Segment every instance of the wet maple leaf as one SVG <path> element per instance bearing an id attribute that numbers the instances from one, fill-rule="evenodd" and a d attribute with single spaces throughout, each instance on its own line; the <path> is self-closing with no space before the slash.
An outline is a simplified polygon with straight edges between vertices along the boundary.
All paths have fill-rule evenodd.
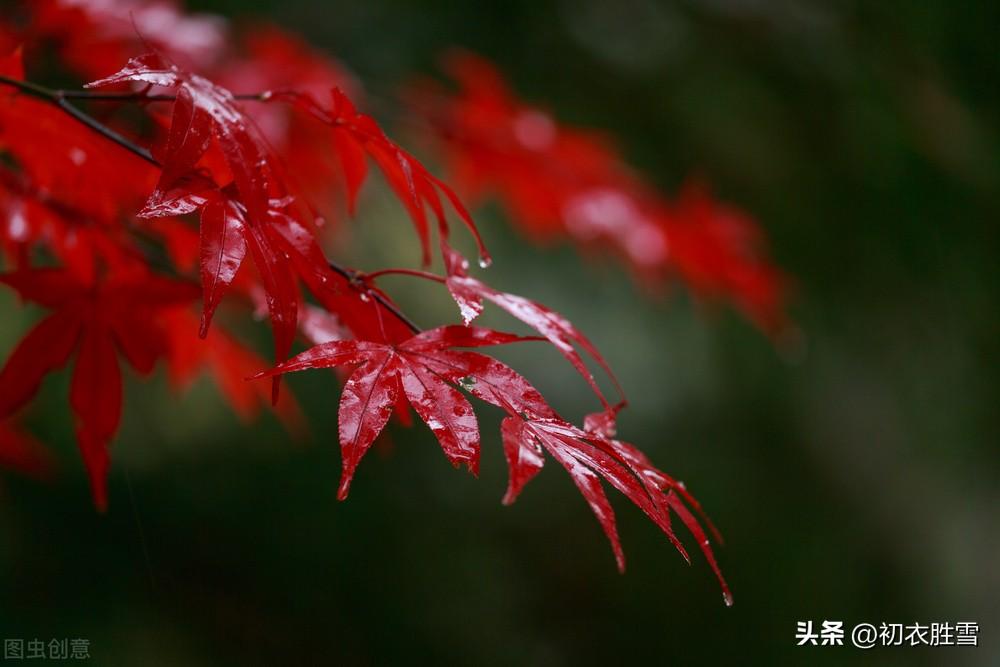
<path id="1" fill-rule="evenodd" d="M 240 92 L 289 90 L 290 73 L 294 73 L 294 90 L 318 99 L 325 99 L 333 87 L 340 88 L 353 99 L 360 99 L 361 85 L 344 64 L 313 48 L 299 37 L 269 25 L 255 25 L 241 35 L 239 51 L 211 71 L 212 79 L 229 90 Z M 339 160 L 332 151 L 318 149 L 330 143 L 327 128 L 297 112 L 290 106 L 278 104 L 254 104 L 246 110 L 277 153 L 284 157 L 288 175 L 297 186 L 314 200 L 328 197 L 331 187 L 341 175 Z"/>
<path id="2" fill-rule="evenodd" d="M 18 344 L 0 372 L 0 418 L 7 418 L 32 398 L 46 375 L 66 365 L 72 356 L 76 356 L 70 391 L 70 404 L 75 415 L 77 441 L 89 472 L 95 505 L 102 510 L 107 504 L 106 478 L 109 465 L 108 446 L 118 428 L 121 416 L 122 384 L 119 355 L 140 374 L 149 374 L 166 349 L 157 317 L 161 309 L 190 301 L 198 295 L 193 285 L 145 273 L 106 277 L 92 284 L 81 283 L 77 275 L 58 269 L 33 269 L 0 275 L 0 282 L 15 290 L 23 299 L 36 303 L 53 311 L 30 330 Z"/>
<path id="3" fill-rule="evenodd" d="M 417 413 L 434 433 L 447 457 L 456 467 L 464 463 L 474 474 L 478 472 L 480 444 L 478 426 L 472 407 L 452 383 L 469 378 L 473 381 L 494 377 L 497 369 L 489 358 L 478 355 L 459 355 L 448 349 L 455 346 L 472 347 L 497 345 L 526 340 L 522 337 L 480 328 L 446 326 L 420 333 L 397 345 L 365 341 L 339 340 L 321 344 L 256 377 L 268 377 L 312 368 L 357 367 L 344 386 L 339 409 L 339 434 L 343 455 L 343 473 L 338 495 L 342 499 L 346 498 L 357 465 L 385 426 L 400 396 L 404 395 Z"/>
<path id="4" fill-rule="evenodd" d="M 596 346 L 565 317 L 536 302 L 521 296 L 497 290 L 468 275 L 468 262 L 458 253 L 444 243 L 443 248 L 448 276 L 445 282 L 450 293 L 458 305 L 465 324 L 468 324 L 483 311 L 483 300 L 489 301 L 539 332 L 565 357 L 587 382 L 607 410 L 613 409 L 575 346 L 583 348 L 612 380 L 624 404 L 624 394 L 614 374 Z"/>
<path id="5" fill-rule="evenodd" d="M 385 426 L 401 395 L 406 398 L 437 438 L 449 460 L 456 466 L 465 463 L 474 474 L 478 472 L 480 437 L 476 416 L 460 388 L 508 413 L 500 428 L 510 477 L 503 503 L 512 504 L 525 485 L 543 468 L 545 451 L 565 468 L 592 509 L 609 540 L 620 570 L 624 570 L 625 559 L 617 531 L 614 513 L 602 487 L 602 479 L 621 492 L 655 522 L 687 560 L 687 552 L 671 527 L 670 512 L 674 512 L 692 533 L 721 584 L 727 605 L 732 598 L 703 529 L 683 501 L 701 509 L 681 485 L 651 465 L 644 455 L 632 445 L 608 437 L 603 433 L 580 429 L 563 420 L 527 380 L 503 363 L 480 353 L 459 349 L 537 340 L 483 328 L 453 325 L 426 331 L 396 345 L 347 340 L 337 340 L 320 344 L 257 376 L 261 378 L 308 369 L 349 367 L 355 369 L 345 384 L 339 405 L 339 436 L 343 454 L 343 470 L 338 496 L 344 500 L 359 462 Z M 589 422 L 609 429 L 610 411 Z"/>
<path id="6" fill-rule="evenodd" d="M 287 205 L 279 168 L 259 130 L 249 121 L 230 92 L 200 76 L 184 71 L 154 53 L 134 58 L 117 73 L 87 85 L 94 88 L 134 81 L 177 91 L 168 137 L 160 152 L 163 166 L 157 186 L 139 215 L 148 218 L 181 215 L 201 209 L 201 268 L 204 297 L 202 335 L 206 334 L 214 309 L 239 269 L 246 254 L 250 252 L 266 293 L 275 341 L 275 355 L 280 359 L 287 357 L 295 335 L 298 299 L 296 282 L 270 228 L 275 203 Z M 233 183 L 217 183 L 198 166 L 215 141 Z"/>
<path id="7" fill-rule="evenodd" d="M 371 116 L 358 111 L 354 104 L 340 88 L 333 88 L 330 93 L 332 104 L 326 108 L 311 95 L 295 92 L 279 92 L 274 97 L 286 99 L 331 128 L 335 151 L 340 159 L 347 186 L 349 210 L 353 213 L 358 193 L 367 176 L 366 156 L 371 157 L 381 170 L 391 188 L 406 209 L 414 225 L 421 243 L 423 264 L 429 264 L 431 259 L 430 231 L 425 206 L 430 208 L 436 219 L 441 240 L 447 240 L 449 233 L 446 213 L 440 194 L 442 194 L 474 237 L 478 247 L 481 265 L 489 265 L 491 258 L 468 211 L 449 186 L 434 176 L 414 157 L 390 139 Z"/>
<path id="8" fill-rule="evenodd" d="M 674 512 L 691 533 L 719 581 L 726 603 L 732 605 L 732 595 L 717 563 L 705 531 L 684 502 L 690 503 L 700 513 L 700 506 L 681 484 L 655 468 L 641 452 L 632 445 L 591 431 L 582 430 L 560 419 L 522 419 L 519 415 L 505 418 L 502 428 L 505 455 L 507 459 L 510 477 L 504 500 L 506 505 L 514 501 L 526 482 L 536 475 L 543 466 L 542 451 L 546 451 L 565 468 L 590 506 L 610 541 L 620 570 L 624 570 L 625 560 L 617 532 L 614 514 L 599 481 L 604 479 L 636 505 L 662 530 L 686 560 L 690 557 L 671 527 L 670 512 Z M 713 526 L 708 522 L 711 530 L 719 537 Z"/>

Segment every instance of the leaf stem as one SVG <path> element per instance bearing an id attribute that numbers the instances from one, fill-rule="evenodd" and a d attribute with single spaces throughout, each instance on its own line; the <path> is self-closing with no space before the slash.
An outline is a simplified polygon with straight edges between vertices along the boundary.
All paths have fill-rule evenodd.
<path id="1" fill-rule="evenodd" d="M 365 291 L 370 297 L 398 319 L 411 330 L 415 334 L 421 333 L 422 329 L 408 317 L 389 299 L 376 289 Z M 328 264 L 331 269 L 355 285 L 360 285 L 365 286 L 365 280 L 371 277 L 372 274 L 368 274 L 352 269 L 343 266 L 335 262 L 328 260 Z"/>
<path id="2" fill-rule="evenodd" d="M 390 275 L 404 275 L 416 277 L 442 284 L 446 284 L 446 278 L 430 272 L 418 270 L 401 268 L 388 268 L 365 274 L 366 279 L 376 279 L 383 276 Z"/>

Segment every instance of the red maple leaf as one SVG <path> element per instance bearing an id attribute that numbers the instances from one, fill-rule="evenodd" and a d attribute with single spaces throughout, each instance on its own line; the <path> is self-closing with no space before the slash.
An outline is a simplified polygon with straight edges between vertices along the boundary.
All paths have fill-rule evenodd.
<path id="1" fill-rule="evenodd" d="M 284 189 L 280 168 L 258 129 L 249 121 L 230 92 L 204 78 L 185 71 L 152 53 L 132 59 L 120 72 L 88 85 L 97 88 L 133 81 L 176 90 L 170 127 L 165 144 L 159 151 L 163 165 L 157 186 L 139 215 L 148 218 L 181 215 L 201 209 L 201 268 L 204 307 L 201 334 L 205 336 L 215 308 L 249 251 L 265 291 L 275 340 L 275 355 L 280 359 L 286 358 L 294 339 L 299 301 L 297 282 L 285 257 L 286 251 L 272 224 L 273 217 L 295 202 Z M 217 147 L 232 183 L 218 183 L 199 166 L 211 149 Z"/>
<path id="2" fill-rule="evenodd" d="M 430 230 L 424 206 L 430 207 L 437 221 L 441 241 L 448 239 L 449 230 L 444 206 L 438 192 L 444 195 L 463 223 L 473 235 L 478 246 L 481 265 L 488 265 L 491 260 L 470 214 L 449 186 L 434 176 L 415 158 L 390 139 L 371 116 L 359 112 L 353 103 L 341 89 L 333 88 L 331 92 L 332 105 L 326 109 L 311 95 L 295 92 L 278 92 L 274 97 L 289 100 L 310 115 L 331 127 L 335 151 L 341 161 L 347 187 L 349 209 L 353 214 L 358 192 L 367 175 L 366 155 L 371 157 L 383 173 L 390 186 L 407 211 L 416 229 L 421 243 L 423 264 L 429 264 L 431 259 Z"/>
<path id="3" fill-rule="evenodd" d="M 76 417 L 77 441 L 89 472 L 95 505 L 102 510 L 107 504 L 106 478 L 109 464 L 108 445 L 119 427 L 122 401 L 122 380 L 118 358 L 120 354 L 139 374 L 148 374 L 166 350 L 158 315 L 162 309 L 190 301 L 198 295 L 192 284 L 167 279 L 144 272 L 104 277 L 92 284 L 83 283 L 72 272 L 56 269 L 34 269 L 0 275 L 0 282 L 17 291 L 21 297 L 53 311 L 24 336 L 0 371 L 0 418 L 7 418 L 32 398 L 46 375 L 66 365 L 72 355 L 76 355 L 70 391 L 70 404 Z"/>
<path id="4" fill-rule="evenodd" d="M 333 87 L 341 88 L 353 99 L 358 99 L 361 93 L 361 84 L 346 66 L 312 47 L 299 37 L 269 25 L 256 25 L 242 35 L 240 53 L 234 54 L 211 72 L 213 80 L 232 91 L 274 91 L 289 90 L 289 73 L 294 73 L 294 89 L 317 99 L 326 98 Z M 287 106 L 276 104 L 255 104 L 245 109 L 275 150 L 286 158 L 285 165 L 292 181 L 312 199 L 325 198 L 341 172 L 339 161 L 333 151 L 320 149 L 330 143 L 327 128 Z"/>
<path id="5" fill-rule="evenodd" d="M 612 410 L 612 405 L 608 402 L 575 346 L 581 346 L 607 374 L 620 394 L 622 406 L 625 400 L 624 394 L 613 372 L 594 344 L 565 317 L 536 302 L 521 296 L 497 290 L 468 275 L 468 261 L 446 244 L 442 245 L 449 277 L 445 281 L 450 293 L 458 305 L 465 324 L 468 324 L 482 312 L 484 298 L 533 328 L 546 338 L 571 364 L 587 382 L 607 410 Z"/>
<path id="6" fill-rule="evenodd" d="M 365 341 L 341 340 L 321 344 L 255 377 L 271 377 L 290 372 L 316 368 L 357 367 L 345 384 L 339 408 L 339 434 L 343 455 L 343 473 L 338 494 L 341 499 L 346 498 L 357 465 L 385 426 L 400 396 L 405 396 L 416 412 L 434 433 L 448 458 L 456 467 L 464 463 L 474 474 L 478 473 L 479 455 L 479 430 L 472 407 L 452 383 L 470 378 L 496 384 L 499 363 L 484 356 L 457 352 L 447 349 L 455 346 L 472 347 L 499 345 L 528 339 L 518 336 L 480 328 L 446 326 L 420 333 L 397 345 Z"/>
<path id="7" fill-rule="evenodd" d="M 536 339 L 475 327 L 453 325 L 426 331 L 396 345 L 347 340 L 338 340 L 320 344 L 255 377 L 268 377 L 307 369 L 349 367 L 355 368 L 345 384 L 338 409 L 339 437 L 343 454 L 343 470 L 338 496 L 345 499 L 358 464 L 384 427 L 403 395 L 434 433 L 450 461 L 456 466 L 465 463 L 474 474 L 478 472 L 480 438 L 476 415 L 459 388 L 509 413 L 501 427 L 510 478 L 503 502 L 512 503 L 526 483 L 543 467 L 545 450 L 565 468 L 592 509 L 611 543 L 619 568 L 624 571 L 625 561 L 617 532 L 615 517 L 601 484 L 604 479 L 633 502 L 657 524 L 686 559 L 688 554 L 671 528 L 670 510 L 677 514 L 692 533 L 720 581 L 727 604 L 731 604 L 731 596 L 703 529 L 684 503 L 701 508 L 682 486 L 657 469 L 632 445 L 610 438 L 603 432 L 581 430 L 562 419 L 527 380 L 503 363 L 483 354 L 454 348 L 489 346 Z M 608 432 L 613 410 L 588 420 Z"/>
<path id="8" fill-rule="evenodd" d="M 688 553 L 671 528 L 670 511 L 674 512 L 691 532 L 720 583 L 726 603 L 732 605 L 732 596 L 718 566 L 705 531 L 685 504 L 689 504 L 700 512 L 700 506 L 681 484 L 653 466 L 641 452 L 631 444 L 610 438 L 601 433 L 582 430 L 560 419 L 525 419 L 519 415 L 506 417 L 502 425 L 504 448 L 510 474 L 508 488 L 504 498 L 505 505 L 513 502 L 525 484 L 539 472 L 543 464 L 542 451 L 546 451 L 565 468 L 590 506 L 610 541 L 620 570 L 624 571 L 625 557 L 618 537 L 614 513 L 600 483 L 602 478 L 633 502 L 660 528 L 683 556 L 689 560 Z M 710 522 L 703 516 L 716 538 L 722 540 Z"/>

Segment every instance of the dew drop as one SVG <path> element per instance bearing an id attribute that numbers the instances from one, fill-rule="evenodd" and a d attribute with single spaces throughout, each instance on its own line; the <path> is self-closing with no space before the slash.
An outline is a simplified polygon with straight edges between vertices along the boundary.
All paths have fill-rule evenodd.
<path id="1" fill-rule="evenodd" d="M 492 259 L 488 256 L 480 256 L 478 263 L 481 268 L 485 269 L 492 265 Z"/>
<path id="2" fill-rule="evenodd" d="M 732 607 L 734 602 L 732 594 L 728 590 L 723 593 L 723 598 L 724 602 L 727 607 Z"/>
<path id="3" fill-rule="evenodd" d="M 366 303 L 370 301 L 370 297 L 369 296 L 366 292 L 362 292 L 359 297 L 362 301 Z"/>

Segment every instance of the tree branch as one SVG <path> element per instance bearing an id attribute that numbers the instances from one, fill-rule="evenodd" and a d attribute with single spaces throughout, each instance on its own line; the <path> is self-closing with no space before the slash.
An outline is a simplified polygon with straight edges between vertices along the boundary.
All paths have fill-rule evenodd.
<path id="1" fill-rule="evenodd" d="M 401 311 L 398 308 L 393 302 L 388 299 L 377 290 L 371 290 L 364 292 L 367 294 L 409 328 L 415 334 L 421 333 L 422 329 Z M 340 265 L 335 262 L 327 260 L 330 268 L 353 284 L 358 284 L 365 285 L 365 280 L 368 276 L 361 272 Z"/>
<path id="2" fill-rule="evenodd" d="M 160 163 L 154 158 L 149 150 L 133 142 L 74 106 L 68 101 L 65 91 L 55 90 L 33 83 L 12 78 L 4 75 L 0 75 L 0 84 L 8 85 L 36 98 L 54 105 L 93 131 L 101 135 L 155 166 L 160 167 Z"/>

